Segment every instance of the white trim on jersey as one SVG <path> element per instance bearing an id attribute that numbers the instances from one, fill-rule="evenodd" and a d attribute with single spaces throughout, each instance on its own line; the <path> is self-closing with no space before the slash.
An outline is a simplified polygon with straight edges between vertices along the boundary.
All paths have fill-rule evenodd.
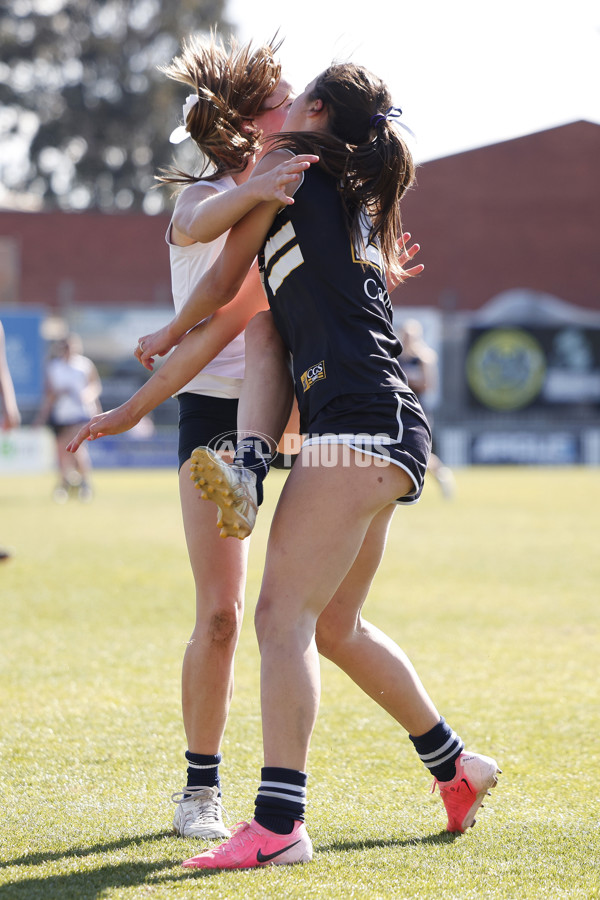
<path id="1" fill-rule="evenodd" d="M 290 273 L 296 269 L 304 263 L 304 259 L 301 252 L 300 247 L 296 244 L 283 256 L 275 263 L 267 277 L 273 294 L 276 294 L 281 285 Z"/>
<path id="2" fill-rule="evenodd" d="M 372 226 L 372 221 L 366 212 L 363 209 L 360 214 L 359 222 L 362 239 L 362 246 L 356 244 L 356 242 L 352 242 L 351 250 L 353 262 L 358 263 L 369 263 L 383 276 L 384 271 L 383 258 L 379 244 L 370 238 Z"/>
<path id="3" fill-rule="evenodd" d="M 381 461 L 380 466 L 392 464 L 405 471 L 415 486 L 416 490 L 393 502 L 399 505 L 412 505 L 419 501 L 412 498 L 419 488 L 419 484 L 411 470 L 405 464 L 388 454 L 374 452 L 366 449 L 362 441 L 355 442 L 352 435 L 343 434 L 339 435 L 328 434 L 313 436 L 304 440 L 301 448 L 301 452 L 308 447 L 325 444 L 334 444 L 345 445 L 354 451 L 361 454 Z M 382 447 L 385 443 L 381 441 Z"/>
<path id="4" fill-rule="evenodd" d="M 402 400 L 400 394 L 395 394 L 397 401 L 397 407 L 396 418 L 398 422 L 399 427 L 398 434 L 396 440 L 398 443 L 402 443 L 404 427 L 402 420 Z"/>
<path id="5" fill-rule="evenodd" d="M 305 262 L 298 243 L 296 234 L 291 221 L 287 221 L 267 242 L 264 249 L 265 268 L 268 284 L 275 295 L 287 276 Z M 288 244 L 291 244 L 290 249 L 277 260 L 269 272 L 269 266 L 272 259 Z"/>
<path id="6" fill-rule="evenodd" d="M 291 221 L 289 221 L 284 225 L 266 242 L 264 250 L 265 262 L 265 268 L 269 265 L 270 261 L 274 255 L 278 252 L 288 243 L 295 239 L 297 240 L 295 231 Z"/>

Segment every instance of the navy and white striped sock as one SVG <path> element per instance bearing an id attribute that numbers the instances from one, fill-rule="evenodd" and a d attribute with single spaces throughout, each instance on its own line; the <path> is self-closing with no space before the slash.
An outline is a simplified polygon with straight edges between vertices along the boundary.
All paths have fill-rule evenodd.
<path id="1" fill-rule="evenodd" d="M 293 830 L 295 821 L 304 821 L 306 802 L 306 794 L 307 774 L 298 770 L 275 767 L 263 767 L 261 771 L 261 781 L 255 803 L 255 818 L 258 823 L 269 830 L 279 834 L 289 834 Z"/>
<path id="2" fill-rule="evenodd" d="M 409 735 L 421 760 L 430 771 L 434 777 L 441 781 L 450 781 L 455 777 L 456 771 L 455 762 L 464 748 L 464 743 L 445 721 L 442 717 L 437 725 L 423 735 L 416 737 Z"/>
<path id="3" fill-rule="evenodd" d="M 185 752 L 185 757 L 188 763 L 187 774 L 187 787 L 211 787 L 215 786 L 220 789 L 220 781 L 218 767 L 222 758 L 221 754 L 211 755 L 198 754 L 192 753 L 189 750 Z"/>

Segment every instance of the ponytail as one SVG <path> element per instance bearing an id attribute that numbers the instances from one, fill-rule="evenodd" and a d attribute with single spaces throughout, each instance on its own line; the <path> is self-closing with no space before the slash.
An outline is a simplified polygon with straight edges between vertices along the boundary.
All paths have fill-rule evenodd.
<path id="1" fill-rule="evenodd" d="M 383 82 L 363 68 L 350 63 L 331 66 L 317 78 L 310 100 L 321 99 L 328 112 L 328 132 L 298 132 L 282 134 L 276 142 L 276 146 L 291 146 L 296 153 L 314 153 L 320 157 L 320 166 L 337 181 L 341 198 L 347 215 L 349 233 L 354 244 L 358 247 L 365 243 L 360 223 L 365 210 L 373 223 L 369 239 L 379 243 L 386 268 L 396 275 L 400 270 L 398 242 L 402 240 L 402 226 L 400 214 L 400 200 L 415 178 L 415 168 L 411 153 L 392 119 L 398 115 L 398 110 L 391 107 L 389 91 Z"/>

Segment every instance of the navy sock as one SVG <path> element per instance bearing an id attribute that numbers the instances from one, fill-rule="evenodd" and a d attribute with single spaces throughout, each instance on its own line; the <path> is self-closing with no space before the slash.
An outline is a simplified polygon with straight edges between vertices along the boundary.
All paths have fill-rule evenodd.
<path id="1" fill-rule="evenodd" d="M 301 771 L 277 767 L 263 767 L 261 771 L 261 782 L 255 804 L 255 818 L 258 823 L 269 830 L 279 834 L 289 834 L 293 830 L 295 821 L 304 821 L 306 801 L 306 792 L 307 774 Z"/>
<path id="2" fill-rule="evenodd" d="M 216 786 L 219 790 L 220 795 L 220 780 L 218 767 L 222 758 L 221 754 L 212 755 L 196 754 L 192 753 L 188 750 L 185 754 L 185 757 L 188 762 L 187 777 L 187 787 L 211 787 Z"/>
<path id="3" fill-rule="evenodd" d="M 442 717 L 437 725 L 423 735 L 416 737 L 409 735 L 421 760 L 431 772 L 434 777 L 440 781 L 450 781 L 455 777 L 456 771 L 455 763 L 464 748 L 464 744 L 460 738 L 448 725 Z"/>
<path id="4" fill-rule="evenodd" d="M 251 436 L 243 439 L 236 446 L 235 455 L 233 464 L 253 471 L 256 477 L 257 502 L 260 507 L 263 501 L 263 481 L 268 473 L 273 456 L 267 441 L 257 436 Z"/>

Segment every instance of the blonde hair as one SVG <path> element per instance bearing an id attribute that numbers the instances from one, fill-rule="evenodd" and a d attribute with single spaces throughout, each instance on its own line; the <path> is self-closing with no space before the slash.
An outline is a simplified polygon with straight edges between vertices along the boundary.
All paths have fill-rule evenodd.
<path id="1" fill-rule="evenodd" d="M 200 174 L 195 177 L 174 167 L 167 167 L 157 179 L 164 183 L 186 184 L 198 181 L 204 177 L 208 180 L 218 178 L 226 172 L 241 172 L 260 148 L 262 133 L 248 127 L 248 123 L 262 111 L 265 103 L 278 87 L 281 77 L 281 64 L 274 59 L 281 43 L 274 40 L 256 48 L 249 42 L 240 46 L 232 37 L 227 48 L 222 41 L 213 34 L 205 41 L 194 35 L 184 42 L 181 53 L 161 69 L 168 77 L 191 87 L 197 94 L 199 99 L 187 116 L 186 127 L 202 154 L 203 164 Z M 212 166 L 215 170 L 205 177 L 206 170 Z"/>

